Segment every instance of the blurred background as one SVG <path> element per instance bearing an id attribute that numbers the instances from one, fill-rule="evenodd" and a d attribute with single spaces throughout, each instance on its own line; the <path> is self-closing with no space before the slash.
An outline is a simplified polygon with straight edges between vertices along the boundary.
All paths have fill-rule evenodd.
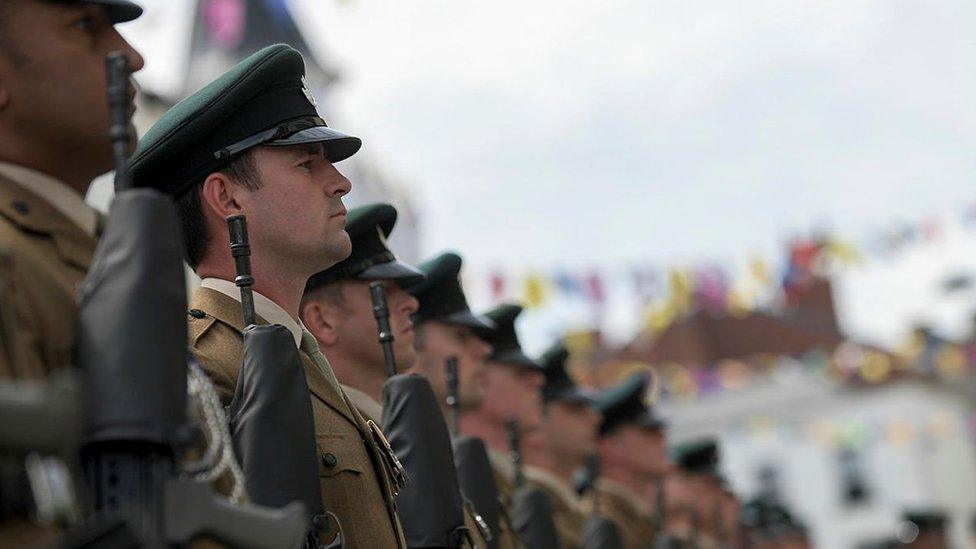
<path id="1" fill-rule="evenodd" d="M 831 0 L 759 1 L 559 0 L 474 2 L 457 0 L 143 0 L 146 16 L 120 29 L 146 57 L 137 117 L 142 132 L 169 107 L 263 45 L 286 41 L 306 53 L 310 84 L 330 125 L 364 138 L 363 151 L 338 166 L 354 183 L 349 205 L 386 201 L 401 213 L 391 244 L 400 256 L 417 262 L 450 248 L 465 257 L 464 285 L 477 309 L 513 299 L 528 307 L 520 326 L 524 346 L 533 353 L 564 337 L 572 348 L 574 373 L 583 382 L 602 388 L 635 371 L 653 368 L 659 382 L 649 398 L 669 421 L 673 442 L 716 436 L 721 445 L 723 475 L 741 499 L 768 498 L 787 507 L 818 547 L 854 547 L 896 535 L 907 509 L 945 512 L 955 547 L 968 543 L 976 498 L 976 191 L 972 145 L 976 140 L 976 4 L 962 0 Z M 112 188 L 106 180 L 94 186 L 88 201 L 105 208 Z"/>

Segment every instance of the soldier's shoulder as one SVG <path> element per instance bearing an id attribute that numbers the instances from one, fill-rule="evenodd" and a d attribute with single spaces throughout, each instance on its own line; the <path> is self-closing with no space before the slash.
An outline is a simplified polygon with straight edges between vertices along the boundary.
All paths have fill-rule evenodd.
<path id="1" fill-rule="evenodd" d="M 222 400 L 227 400 L 225 397 L 231 394 L 239 373 L 243 353 L 241 336 L 236 331 L 205 311 L 198 309 L 190 309 L 187 313 L 189 347 L 194 356 L 213 381 L 221 394 Z"/>

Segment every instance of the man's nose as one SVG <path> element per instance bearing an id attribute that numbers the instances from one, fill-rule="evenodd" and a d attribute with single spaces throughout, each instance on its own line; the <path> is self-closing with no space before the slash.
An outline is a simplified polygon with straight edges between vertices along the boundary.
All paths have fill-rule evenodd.
<path id="1" fill-rule="evenodd" d="M 331 181 L 327 191 L 329 195 L 335 198 L 339 198 L 346 195 L 351 191 L 352 185 L 350 180 L 336 170 L 336 177 Z"/>

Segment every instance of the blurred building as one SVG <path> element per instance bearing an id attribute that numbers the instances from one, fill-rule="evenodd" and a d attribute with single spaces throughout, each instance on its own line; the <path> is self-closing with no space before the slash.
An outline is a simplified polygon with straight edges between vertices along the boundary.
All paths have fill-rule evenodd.
<path id="1" fill-rule="evenodd" d="M 598 346 L 599 337 L 591 334 L 574 364 L 578 377 L 600 387 L 653 364 L 660 380 L 657 397 L 659 410 L 668 419 L 673 443 L 715 436 L 721 443 L 723 473 L 743 501 L 760 495 L 777 499 L 807 526 L 817 548 L 854 548 L 867 541 L 896 536 L 904 510 L 935 509 L 947 512 L 954 547 L 966 544 L 970 519 L 976 508 L 976 447 L 973 442 L 972 382 L 973 346 L 943 339 L 920 327 L 905 350 L 894 353 L 847 340 L 838 328 L 830 282 L 815 277 L 778 312 L 757 311 L 742 315 L 694 310 L 657 334 L 643 334 L 616 352 Z M 602 354 L 604 361 L 586 360 Z"/>

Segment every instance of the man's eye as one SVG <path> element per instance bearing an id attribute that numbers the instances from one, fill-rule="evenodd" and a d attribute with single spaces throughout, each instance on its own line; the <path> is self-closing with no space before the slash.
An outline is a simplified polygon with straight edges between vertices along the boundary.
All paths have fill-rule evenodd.
<path id="1" fill-rule="evenodd" d="M 90 32 L 94 30 L 95 24 L 94 18 L 90 15 L 86 15 L 74 21 L 73 26 L 82 30 L 86 32 Z"/>
<path id="2" fill-rule="evenodd" d="M 311 170 L 314 164 L 314 160 L 309 160 L 302 163 L 298 165 L 304 169 Z"/>

